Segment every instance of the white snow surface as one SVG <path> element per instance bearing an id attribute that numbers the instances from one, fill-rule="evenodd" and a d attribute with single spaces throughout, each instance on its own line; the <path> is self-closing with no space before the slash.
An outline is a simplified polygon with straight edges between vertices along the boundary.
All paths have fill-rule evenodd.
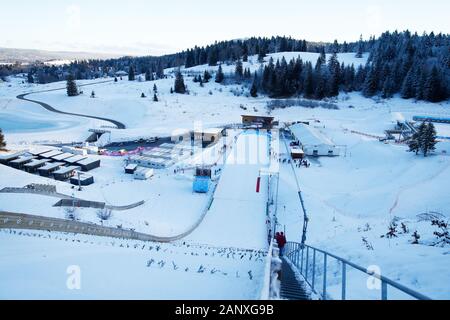
<path id="1" fill-rule="evenodd" d="M 265 253 L 257 251 L 242 251 L 225 248 L 187 245 L 182 243 L 164 244 L 93 237 L 91 236 L 18 230 L 11 233 L 6 230 L 0 230 L 0 275 L 0 299 L 45 299 L 60 299 L 67 300 L 90 299 L 101 300 L 105 299 L 170 300 L 189 299 L 258 299 L 261 289 L 261 283 L 259 279 L 263 277 Z M 80 289 L 72 289 L 66 285 L 71 282 L 72 270 L 79 270 Z"/>
<path id="2" fill-rule="evenodd" d="M 369 135 L 381 136 L 395 125 L 395 113 L 400 113 L 407 122 L 415 115 L 450 116 L 450 102 L 435 104 L 395 98 L 387 100 L 366 99 L 358 93 L 342 94 L 335 101 L 340 110 L 294 107 L 272 110 L 271 115 L 281 122 L 308 121 L 336 144 L 344 146 L 340 157 L 311 159 L 311 167 L 296 169 L 310 219 L 307 240 L 309 244 L 334 253 L 362 266 L 379 265 L 383 275 L 435 299 L 450 299 L 449 246 L 431 246 L 436 240 L 431 222 L 419 219 L 418 215 L 428 212 L 439 212 L 447 222 L 450 216 L 450 199 L 448 192 L 450 185 L 450 141 L 439 142 L 435 153 L 427 158 L 408 153 L 405 145 L 380 142 Z M 205 281 L 202 285 L 192 282 L 200 276 L 185 277 L 176 272 L 156 273 L 148 281 L 167 279 L 164 290 L 147 291 L 147 279 L 140 284 L 142 274 L 147 275 L 147 256 L 116 248 L 92 247 L 86 248 L 84 244 L 65 242 L 1 233 L 0 268 L 4 276 L 0 276 L 2 298 L 52 297 L 77 298 L 76 294 L 56 290 L 47 294 L 38 287 L 48 280 L 50 284 L 58 274 L 66 280 L 65 267 L 70 264 L 98 262 L 98 267 L 87 268 L 90 280 L 103 272 L 105 283 L 117 278 L 116 287 L 105 296 L 125 298 L 184 298 L 188 297 L 199 298 L 253 298 L 259 296 L 258 288 L 245 282 Z M 211 81 L 201 88 L 187 74 L 185 80 L 191 95 L 169 94 L 173 81 L 170 70 L 166 70 L 169 78 L 152 82 L 122 81 L 84 87 L 84 96 L 66 98 L 64 90 L 31 95 L 30 98 L 44 101 L 61 110 L 104 116 L 124 122 L 128 128 L 124 130 L 112 130 L 110 140 L 122 140 L 168 134 L 177 129 L 193 129 L 197 120 L 206 128 L 240 122 L 240 114 L 267 114 L 267 97 L 251 99 L 243 95 L 237 96 L 230 91 L 241 91 L 241 85 L 222 86 Z M 123 173 L 124 159 L 98 156 L 102 161 L 102 168 L 92 170 L 96 183 L 80 192 L 72 189 L 69 184 L 32 175 L 0 165 L 0 187 L 21 187 L 30 183 L 53 183 L 61 193 L 122 206 L 145 199 L 145 205 L 128 211 L 115 212 L 106 225 L 118 225 L 160 235 L 173 235 L 187 230 L 201 215 L 209 196 L 192 193 L 193 171 L 174 174 L 171 169 L 159 171 L 150 181 L 136 181 Z M 264 190 L 267 183 L 263 176 L 260 195 L 254 191 L 260 164 L 230 165 L 234 156 L 229 155 L 210 211 L 198 228 L 186 239 L 186 243 L 230 247 L 264 249 L 267 243 L 264 221 Z M 20 78 L 14 78 L 9 82 L 0 82 L 0 116 L 18 114 L 29 119 L 40 119 L 60 124 L 60 128 L 4 132 L 9 148 L 15 150 L 31 148 L 44 141 L 81 142 L 87 137 L 89 128 L 98 128 L 111 125 L 105 122 L 50 113 L 39 106 L 15 99 L 20 93 L 63 87 L 64 83 L 41 85 L 22 84 Z M 290 241 L 301 241 L 302 219 L 296 187 L 291 168 L 281 163 L 278 218 Z M 0 194 L 0 210 L 5 210 L 64 218 L 64 210 L 51 207 L 58 199 L 33 195 Z M 350 270 L 348 298 L 379 298 L 379 291 L 368 291 L 365 287 L 366 277 L 359 278 Z M 217 145 L 198 156 L 185 160 L 182 165 L 191 165 L 206 159 L 209 164 L 220 158 Z M 220 259 L 216 266 L 229 266 L 231 270 L 239 269 L 242 279 L 251 268 L 256 278 L 263 263 L 244 267 L 235 261 L 230 265 Z M 77 211 L 82 221 L 98 222 L 95 209 L 81 209 Z M 394 218 L 399 225 L 398 238 L 386 239 L 388 225 Z M 93 283 L 94 288 L 78 297 L 85 298 L 103 298 L 99 283 Z M 339 298 L 339 281 L 330 277 L 329 295 Z M 349 54 L 339 57 L 349 63 L 366 62 Z M 441 124 L 436 126 L 439 135 L 448 135 L 450 125 Z M 158 88 L 160 102 L 153 102 L 151 92 L 154 82 Z M 412 233 L 417 230 L 421 237 L 418 245 L 411 244 Z M 184 71 L 193 73 L 215 68 L 200 66 Z M 249 141 L 265 141 L 264 135 L 248 135 Z M 31 272 L 33 264 L 25 264 L 31 256 L 36 266 L 36 272 Z M 288 157 L 281 142 L 279 150 L 283 157 Z M 254 69 L 259 68 L 255 57 L 250 57 Z M 408 233 L 401 232 L 400 222 L 407 226 Z M 90 90 L 95 90 L 97 98 L 89 98 Z M 224 66 L 225 72 L 232 72 L 234 66 Z M 21 285 L 14 292 L 13 283 L 19 281 Z M 369 251 L 362 238 L 374 249 Z M 288 57 L 296 53 L 275 54 Z M 149 98 L 139 98 L 143 91 Z M 237 142 L 238 149 L 242 142 L 241 135 Z M 103 271 L 113 265 L 111 273 Z M 26 281 L 20 280 L 26 274 Z"/>

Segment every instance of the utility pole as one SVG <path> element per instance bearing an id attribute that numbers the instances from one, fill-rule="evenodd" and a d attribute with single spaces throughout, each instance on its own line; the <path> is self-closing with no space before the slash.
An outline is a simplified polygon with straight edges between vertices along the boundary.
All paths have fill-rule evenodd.
<path id="1" fill-rule="evenodd" d="M 81 182 L 81 178 L 80 180 L 81 175 L 79 171 L 77 171 L 78 179 L 78 183 L 79 187 L 78 191 L 82 191 Z"/>

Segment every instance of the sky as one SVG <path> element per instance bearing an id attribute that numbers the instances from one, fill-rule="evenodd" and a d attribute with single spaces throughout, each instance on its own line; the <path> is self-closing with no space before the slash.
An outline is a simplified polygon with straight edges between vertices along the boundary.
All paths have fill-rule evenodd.
<path id="1" fill-rule="evenodd" d="M 158 55 L 172 53 L 197 45 L 201 46 L 213 43 L 217 40 L 226 40 L 259 36 L 284 35 L 311 41 L 356 41 L 361 33 L 365 39 L 372 35 L 380 35 L 383 31 L 406 30 L 422 32 L 450 33 L 450 1 L 446 0 L 307 0 L 221 0 L 55 0 L 0 0 L 0 47 L 64 51 L 77 51 L 118 54 L 145 55 Z"/>

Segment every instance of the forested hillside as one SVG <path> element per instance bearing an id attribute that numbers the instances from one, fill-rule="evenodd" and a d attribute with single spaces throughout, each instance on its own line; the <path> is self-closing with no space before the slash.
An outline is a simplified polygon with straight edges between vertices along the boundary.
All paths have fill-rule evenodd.
<path id="1" fill-rule="evenodd" d="M 444 101 L 450 97 L 450 36 L 445 34 L 413 34 L 409 31 L 399 32 L 385 32 L 376 40 L 373 36 L 367 41 L 361 41 L 350 43 L 316 43 L 284 37 L 260 38 L 255 37 L 243 40 L 222 41 L 205 47 L 197 47 L 175 54 L 158 57 L 123 57 L 118 59 L 77 61 L 65 66 L 55 66 L 35 65 L 27 70 L 5 66 L 0 71 L 0 76 L 13 72 L 30 72 L 29 80 L 42 83 L 64 80 L 70 73 L 77 79 L 91 79 L 107 75 L 112 76 L 118 71 L 131 71 L 135 74 L 144 74 L 147 81 L 164 77 L 164 69 L 182 66 L 186 68 L 206 64 L 214 66 L 224 63 L 237 63 L 236 74 L 223 76 L 224 83 L 237 82 L 252 86 L 252 96 L 262 93 L 274 98 L 302 95 L 308 98 L 317 99 L 336 96 L 341 92 L 360 91 L 367 97 L 378 95 L 386 99 L 398 93 L 404 98 L 412 98 L 434 102 Z M 257 56 L 258 62 L 265 62 L 267 54 L 278 52 L 316 52 L 321 54 L 316 63 L 305 62 L 300 59 L 272 61 L 262 66 L 258 72 L 251 74 L 246 70 L 241 70 L 240 63 L 248 60 L 248 56 Z M 356 56 L 361 56 L 363 52 L 370 52 L 368 63 L 364 66 L 345 65 L 338 62 L 336 53 L 354 52 Z M 332 55 L 330 60 L 325 57 L 327 53 Z"/>

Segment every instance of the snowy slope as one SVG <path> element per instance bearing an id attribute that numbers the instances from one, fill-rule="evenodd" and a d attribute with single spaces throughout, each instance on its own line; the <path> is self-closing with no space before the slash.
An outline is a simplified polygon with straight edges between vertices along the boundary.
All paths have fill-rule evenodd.
<path id="1" fill-rule="evenodd" d="M 268 164 L 267 136 L 248 133 L 240 135 L 236 143 L 236 147 L 231 152 L 227 159 L 211 208 L 200 227 L 186 239 L 194 242 L 205 243 L 223 246 L 231 246 L 249 248 L 267 248 L 267 232 L 265 224 L 265 206 L 267 199 L 267 177 L 262 177 L 261 192 L 256 194 L 256 183 L 260 170 L 266 168 Z M 253 156 L 259 153 L 259 157 Z"/>
<path id="2" fill-rule="evenodd" d="M 197 247 L 180 244 L 160 244 L 92 237 L 88 236 L 28 231 L 15 231 L 13 235 L 6 231 L 0 231 L 0 299 L 157 299 L 257 299 L 260 295 L 264 264 L 264 254 L 259 252 L 234 250 L 225 248 Z M 71 266 L 80 267 L 81 290 L 69 290 L 66 284 L 69 277 L 67 270 Z"/>

